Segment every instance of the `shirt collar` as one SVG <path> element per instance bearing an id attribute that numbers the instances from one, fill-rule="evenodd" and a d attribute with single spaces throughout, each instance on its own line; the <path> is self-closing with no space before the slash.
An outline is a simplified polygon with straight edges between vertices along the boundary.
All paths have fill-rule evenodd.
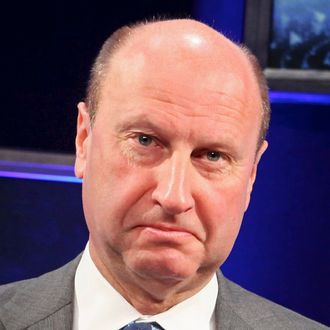
<path id="1" fill-rule="evenodd" d="M 73 330 L 97 329 L 99 330 L 108 329 L 119 329 L 130 322 L 140 318 L 150 321 L 156 321 L 167 330 L 191 330 L 196 329 L 200 330 L 205 329 L 209 330 L 212 325 L 212 318 L 216 302 L 218 290 L 218 284 L 215 274 L 207 285 L 195 295 L 174 306 L 170 309 L 162 313 L 151 316 L 142 315 L 119 294 L 100 273 L 92 261 L 87 244 L 76 272 L 75 279 L 74 325 Z"/>

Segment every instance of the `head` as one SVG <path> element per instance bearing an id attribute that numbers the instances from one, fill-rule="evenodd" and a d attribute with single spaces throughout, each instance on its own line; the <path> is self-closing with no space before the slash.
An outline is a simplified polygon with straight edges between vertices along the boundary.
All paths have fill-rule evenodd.
<path id="1" fill-rule="evenodd" d="M 129 38 L 133 31 L 149 23 L 141 22 L 128 26 L 124 26 L 115 31 L 104 43 L 90 71 L 90 78 L 88 82 L 86 100 L 85 100 L 90 117 L 91 125 L 93 125 L 95 118 L 101 91 L 105 78 L 108 73 L 108 67 L 113 54 L 124 45 Z M 260 127 L 258 143 L 258 149 L 266 138 L 269 126 L 271 109 L 270 106 L 267 81 L 262 69 L 257 59 L 245 45 L 237 45 L 245 54 L 250 64 L 258 84 L 261 98 L 261 103 L 262 121 Z"/>
<path id="2" fill-rule="evenodd" d="M 77 152 L 75 170 L 77 176 L 83 178 L 83 205 L 90 236 L 91 255 L 97 266 L 108 280 L 133 304 L 137 294 L 160 301 L 175 302 L 200 290 L 229 255 L 239 230 L 244 213 L 248 206 L 259 160 L 268 145 L 265 141 L 265 96 L 251 55 L 208 26 L 192 20 L 168 20 L 122 29 L 114 40 L 121 39 L 110 47 L 110 55 L 94 66 L 87 102 L 79 104 L 76 144 Z M 98 59 L 106 54 L 104 46 Z"/>

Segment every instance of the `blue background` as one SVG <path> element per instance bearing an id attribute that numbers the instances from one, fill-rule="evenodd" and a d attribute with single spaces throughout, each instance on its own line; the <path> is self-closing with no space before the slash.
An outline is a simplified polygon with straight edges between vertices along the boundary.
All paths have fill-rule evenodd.
<path id="1" fill-rule="evenodd" d="M 245 217 L 239 238 L 230 257 L 222 268 L 227 276 L 248 289 L 330 326 L 330 205 L 329 201 L 330 189 L 329 171 L 330 165 L 330 102 L 305 101 L 300 95 L 295 101 L 280 101 L 274 97 L 272 107 L 273 112 L 269 137 L 270 146 L 261 163 L 250 207 Z M 57 267 L 70 260 L 82 250 L 87 240 L 87 234 L 81 207 L 81 185 L 74 183 L 52 182 L 17 179 L 0 178 L 0 263 L 1 267 L 0 282 L 4 283 L 37 275 Z M 54 101 L 58 109 L 63 107 L 57 97 L 62 96 L 67 107 L 75 107 L 72 100 L 79 101 L 84 85 L 72 86 L 65 80 L 71 72 L 64 66 L 65 76 L 53 77 L 48 84 L 42 72 L 35 75 L 46 85 L 41 91 L 47 95 L 39 101 L 38 116 L 46 120 L 47 125 L 56 127 L 56 138 L 46 128 L 48 140 L 42 135 L 42 145 L 31 137 L 39 134 L 35 120 L 31 120 L 31 126 L 26 128 L 26 135 L 15 139 L 15 124 L 19 126 L 20 113 L 15 107 L 7 124 L 3 126 L 0 142 L 3 146 L 28 148 L 32 146 L 17 144 L 27 139 L 41 151 L 50 144 L 53 150 L 61 151 L 61 146 L 69 153 L 73 147 L 73 129 L 70 125 L 74 122 L 74 115 L 66 113 L 51 123 L 51 111 L 42 110 Z M 209 0 L 189 3 L 191 14 L 217 28 L 236 41 L 242 40 L 244 9 L 244 1 Z M 86 27 L 80 31 L 72 29 L 67 33 L 88 35 L 91 39 L 98 31 L 93 23 L 102 7 L 93 9 L 95 13 L 89 17 L 91 30 Z M 76 45 L 81 53 L 78 62 L 82 73 L 76 80 L 86 80 L 90 60 L 84 60 L 86 45 Z M 100 43 L 108 33 L 105 18 L 100 28 L 104 33 L 98 37 Z M 72 12 L 73 21 L 75 11 L 63 7 L 60 12 L 65 16 Z M 56 97 L 45 98 L 52 90 Z M 83 10 L 88 10 L 87 2 L 82 2 Z M 22 92 L 25 96 L 30 95 L 27 87 Z M 69 118 L 68 130 L 65 119 L 67 114 Z M 100 46 L 94 44 L 92 54 Z M 125 23 L 118 18 L 117 25 Z M 55 84 L 63 81 L 60 88 Z M 55 43 L 48 34 L 49 41 Z M 71 88 L 73 92 L 65 93 Z"/>

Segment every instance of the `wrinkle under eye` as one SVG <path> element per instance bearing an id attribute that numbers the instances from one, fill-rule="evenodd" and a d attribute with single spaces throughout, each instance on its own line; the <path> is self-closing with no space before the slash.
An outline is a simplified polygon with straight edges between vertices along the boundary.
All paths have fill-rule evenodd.
<path id="1" fill-rule="evenodd" d="M 144 146 L 149 146 L 152 142 L 153 141 L 151 137 L 147 135 L 143 134 L 140 134 L 142 135 L 139 135 L 138 139 L 140 144 Z"/>

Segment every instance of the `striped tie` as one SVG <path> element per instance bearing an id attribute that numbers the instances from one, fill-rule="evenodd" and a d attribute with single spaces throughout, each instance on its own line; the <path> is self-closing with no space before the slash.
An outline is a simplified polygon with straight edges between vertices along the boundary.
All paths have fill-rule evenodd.
<path id="1" fill-rule="evenodd" d="M 165 330 L 165 329 L 161 327 L 158 323 L 154 322 L 148 322 L 150 323 L 142 322 L 137 322 L 135 321 L 128 324 L 119 330 Z"/>

